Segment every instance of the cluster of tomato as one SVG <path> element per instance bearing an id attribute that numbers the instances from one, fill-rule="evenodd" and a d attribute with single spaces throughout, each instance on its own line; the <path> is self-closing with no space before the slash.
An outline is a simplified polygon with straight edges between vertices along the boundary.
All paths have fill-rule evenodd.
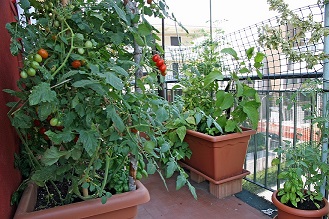
<path id="1" fill-rule="evenodd" d="M 54 130 L 62 131 L 64 128 L 61 121 L 57 118 L 52 116 L 53 115 L 49 115 L 45 121 L 43 122 L 37 119 L 36 119 L 33 121 L 34 125 L 34 127 L 36 127 L 38 131 L 38 133 L 42 135 L 44 139 L 48 141 L 49 139 L 49 138 L 45 132 L 49 130 L 56 131 Z M 77 134 L 74 139 L 75 144 L 78 141 L 79 137 L 79 135 Z"/>
<path id="2" fill-rule="evenodd" d="M 159 54 L 154 54 L 152 58 L 152 59 L 155 63 L 161 73 L 162 76 L 165 76 L 166 74 L 166 68 L 167 68 L 165 63 L 163 59 L 161 58 Z"/>
<path id="3" fill-rule="evenodd" d="M 83 49 L 85 48 L 89 49 L 93 47 L 93 45 L 91 41 L 89 40 L 87 40 L 84 45 L 84 48 L 82 47 L 79 47 L 77 50 L 80 55 L 83 55 L 85 53 L 85 49 Z M 71 66 L 76 69 L 80 68 L 81 66 L 85 64 L 85 61 L 83 60 L 75 60 L 71 62 Z"/>
<path id="4" fill-rule="evenodd" d="M 28 76 L 32 76 L 32 77 L 36 75 L 38 68 L 39 70 L 40 64 L 43 60 L 48 58 L 49 55 L 47 51 L 46 50 L 41 48 L 42 49 L 39 49 L 37 53 L 32 56 L 29 57 L 29 63 L 27 67 L 23 70 L 20 73 L 21 78 L 27 78 Z"/>

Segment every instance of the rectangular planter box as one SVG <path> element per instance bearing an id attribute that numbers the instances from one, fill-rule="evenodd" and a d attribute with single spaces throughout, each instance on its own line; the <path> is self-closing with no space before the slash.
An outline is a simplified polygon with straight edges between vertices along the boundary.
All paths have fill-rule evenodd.
<path id="1" fill-rule="evenodd" d="M 256 134 L 255 130 L 243 128 L 243 133 L 235 133 L 219 136 L 213 136 L 190 130 L 188 130 L 184 140 L 189 144 L 192 153 L 191 159 L 186 159 L 182 162 L 216 181 L 217 181 L 241 174 L 243 171 L 243 167 L 248 145 L 251 135 Z"/>
<path id="2" fill-rule="evenodd" d="M 37 184 L 29 184 L 23 194 L 15 214 L 14 219 L 83 219 L 81 218 L 90 219 L 107 219 L 111 218 L 120 219 L 128 219 L 136 217 L 138 205 L 148 202 L 150 198 L 148 191 L 140 181 L 136 181 L 137 186 L 137 190 L 115 195 L 108 199 L 106 203 L 102 205 L 100 198 L 79 202 L 38 211 L 33 211 L 37 198 Z"/>

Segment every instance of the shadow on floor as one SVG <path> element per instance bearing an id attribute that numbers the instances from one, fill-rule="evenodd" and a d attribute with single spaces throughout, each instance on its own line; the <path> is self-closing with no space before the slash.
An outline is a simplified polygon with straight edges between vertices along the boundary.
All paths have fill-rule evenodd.
<path id="1" fill-rule="evenodd" d="M 151 198 L 150 202 L 144 204 L 139 206 L 137 219 L 208 219 L 268 219 L 272 218 L 261 211 L 272 207 L 271 203 L 260 197 L 254 197 L 255 195 L 245 191 L 239 193 L 219 200 L 208 192 L 208 182 L 197 183 L 191 182 L 191 183 L 195 188 L 199 199 L 195 200 L 186 186 L 176 191 L 175 186 L 176 181 L 175 177 L 166 180 L 168 191 L 158 174 L 154 174 L 148 178 L 141 181 L 149 191 Z"/>

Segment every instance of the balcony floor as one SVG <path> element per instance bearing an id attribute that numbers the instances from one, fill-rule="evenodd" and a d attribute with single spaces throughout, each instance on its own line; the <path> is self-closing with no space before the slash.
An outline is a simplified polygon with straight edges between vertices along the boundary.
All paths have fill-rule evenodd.
<path id="1" fill-rule="evenodd" d="M 208 192 L 208 182 L 197 183 L 191 182 L 191 183 L 196 189 L 198 200 L 195 200 L 186 186 L 177 191 L 175 188 L 175 178 L 166 179 L 166 181 L 169 191 L 167 191 L 161 179 L 157 173 L 142 181 L 149 191 L 151 198 L 149 202 L 138 207 L 138 212 L 137 219 L 202 219 L 261 219 L 268 219 L 272 218 L 266 215 L 262 211 L 251 206 L 235 196 L 230 196 L 219 200 Z"/>

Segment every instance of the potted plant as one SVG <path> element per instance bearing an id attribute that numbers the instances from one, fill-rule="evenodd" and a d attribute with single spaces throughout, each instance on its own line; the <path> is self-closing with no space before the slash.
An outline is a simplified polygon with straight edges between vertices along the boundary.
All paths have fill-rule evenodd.
<path id="1" fill-rule="evenodd" d="M 194 197 L 196 195 L 194 189 L 189 183 L 185 172 L 176 162 L 189 152 L 175 143 L 183 142 L 183 137 L 172 135 L 169 139 L 165 133 L 169 131 L 166 120 L 173 120 L 180 115 L 174 112 L 176 107 L 157 95 L 159 72 L 151 59 L 153 48 L 160 47 L 154 42 L 156 29 L 145 20 L 146 15 L 163 16 L 167 14 L 164 0 L 160 1 L 161 7 L 157 4 L 147 4 L 143 1 L 74 1 L 70 2 L 50 1 L 31 1 L 25 0 L 20 2 L 23 13 L 18 22 L 7 24 L 7 29 L 12 36 L 11 49 L 12 55 L 22 55 L 21 78 L 17 83 L 19 90 L 4 90 L 17 97 L 17 102 L 7 103 L 11 108 L 8 114 L 21 140 L 22 146 L 17 162 L 25 179 L 18 191 L 27 188 L 21 201 L 32 198 L 32 202 L 19 204 L 15 218 L 40 218 L 59 217 L 66 218 L 109 217 L 96 215 L 105 213 L 109 210 L 115 210 L 111 217 L 119 218 L 118 209 L 128 210 L 131 214 L 122 218 L 133 218 L 137 210 L 135 205 L 149 201 L 149 193 L 138 180 L 156 172 L 160 173 L 162 178 L 171 177 L 176 170 L 180 173 L 177 179 L 177 189 L 188 183 Z M 46 193 L 38 198 L 38 207 L 35 206 L 37 189 Z M 13 197 L 13 202 L 18 202 L 20 198 L 17 192 Z M 115 199 L 129 201 L 126 206 Z M 147 75 L 143 77 L 143 71 L 147 71 Z M 130 194 L 138 197 L 125 197 Z M 44 207 L 48 209 L 35 211 Z"/>
<path id="2" fill-rule="evenodd" d="M 246 59 L 240 59 L 236 51 L 231 48 L 227 48 L 221 49 L 222 45 L 220 41 L 207 40 L 198 47 L 201 52 L 196 60 L 187 65 L 184 72 L 186 77 L 182 79 L 179 86 L 183 88 L 182 100 L 184 104 L 184 109 L 186 120 L 189 126 L 185 139 L 189 146 L 192 152 L 191 157 L 183 160 L 182 162 L 184 166 L 192 170 L 192 178 L 197 181 L 201 181 L 207 179 L 211 182 L 210 191 L 218 197 L 223 197 L 241 190 L 241 179 L 249 172 L 243 170 L 243 165 L 250 136 L 255 133 L 255 129 L 257 129 L 260 103 L 260 98 L 248 79 L 250 75 L 256 73 L 261 78 L 261 70 L 264 54 L 257 52 L 252 48 L 245 51 Z M 234 188 L 221 189 L 227 181 L 231 181 L 238 182 Z M 230 64 L 235 68 L 230 70 Z"/>
<path id="3" fill-rule="evenodd" d="M 329 213 L 329 207 L 327 199 L 326 200 L 321 192 L 321 186 L 326 185 L 325 180 L 329 170 L 328 165 L 322 161 L 320 152 L 321 145 L 317 142 L 304 142 L 297 144 L 295 147 L 288 144 L 284 147 L 277 148 L 276 151 L 279 157 L 273 160 L 271 164 L 284 166 L 282 171 L 279 173 L 278 178 L 284 181 L 283 186 L 273 193 L 272 198 L 273 204 L 278 208 L 278 218 L 287 218 L 291 219 L 296 218 L 316 218 L 320 219 Z"/>

